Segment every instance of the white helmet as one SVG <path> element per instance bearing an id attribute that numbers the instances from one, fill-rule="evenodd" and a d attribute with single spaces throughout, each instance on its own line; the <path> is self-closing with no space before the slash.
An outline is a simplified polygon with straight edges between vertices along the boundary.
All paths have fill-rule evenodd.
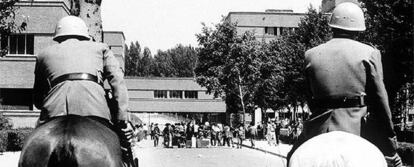
<path id="1" fill-rule="evenodd" d="M 350 2 L 343 2 L 336 6 L 334 10 L 333 11 L 329 24 L 330 27 L 346 30 L 351 31 L 363 31 L 366 29 L 364 15 L 362 10 L 357 4 Z"/>
<path id="2" fill-rule="evenodd" d="M 293 154 L 289 162 L 290 167 L 300 167 L 304 166 L 321 167 L 364 167 L 368 166 L 383 167 L 388 167 L 384 156 L 379 149 L 368 141 L 359 136 L 350 133 L 339 131 L 332 131 L 332 132 L 321 134 L 310 139 L 301 145 Z"/>
<path id="3" fill-rule="evenodd" d="M 78 36 L 83 37 L 87 39 L 90 39 L 88 32 L 88 29 L 85 23 L 81 18 L 74 16 L 66 16 L 59 20 L 59 21 L 56 26 L 55 33 L 53 40 L 58 41 L 60 37 L 69 36 Z"/>

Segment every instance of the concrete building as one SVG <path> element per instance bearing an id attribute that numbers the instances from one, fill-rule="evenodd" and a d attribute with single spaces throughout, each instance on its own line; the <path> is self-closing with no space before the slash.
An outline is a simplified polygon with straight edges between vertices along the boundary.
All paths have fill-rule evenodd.
<path id="1" fill-rule="evenodd" d="M 1 38 L 0 48 L 8 47 L 9 51 L 7 55 L 0 58 L 0 113 L 10 118 L 15 127 L 33 127 L 40 113 L 40 111 L 33 106 L 32 90 L 34 81 L 34 70 L 36 55 L 44 48 L 55 43 L 52 39 L 54 34 L 55 26 L 59 19 L 65 16 L 69 15 L 69 0 L 22 0 L 17 3 L 18 9 L 16 16 L 16 24 L 21 25 L 22 23 L 27 24 L 26 30 L 13 34 L 8 38 Z M 179 112 L 181 117 L 191 117 L 195 115 L 208 115 L 208 119 L 218 120 L 219 115 L 225 113 L 225 103 L 220 99 L 215 99 L 211 96 L 206 94 L 206 89 L 202 88 L 191 78 L 127 78 L 126 83 L 129 90 L 130 102 L 130 111 L 145 120 L 151 116 L 156 122 L 158 117 L 160 121 L 168 119 L 158 113 L 168 113 L 177 115 Z M 122 31 L 104 31 L 103 36 L 104 43 L 108 44 L 124 70 L 124 57 L 125 37 Z"/>
<path id="2" fill-rule="evenodd" d="M 214 96 L 206 93 L 207 90 L 195 82 L 194 78 L 167 78 L 163 77 L 159 78 L 145 78 L 127 77 L 126 81 L 129 92 L 129 103 L 130 111 L 142 118 L 144 122 L 148 122 L 167 123 L 158 118 L 163 116 L 159 116 L 160 113 L 171 114 L 176 114 L 181 117 L 190 119 L 193 118 L 200 121 L 207 120 L 215 122 L 224 122 L 226 117 L 225 113 L 226 109 L 226 106 L 224 102 L 221 98 L 214 98 Z"/>
<path id="3" fill-rule="evenodd" d="M 238 34 L 242 34 L 248 31 L 253 32 L 257 40 L 267 42 L 276 39 L 281 36 L 285 35 L 291 31 L 295 31 L 299 24 L 301 20 L 306 14 L 304 13 L 296 13 L 291 10 L 284 10 L 270 9 L 263 12 L 231 12 L 227 15 L 226 19 L 232 23 L 236 23 L 236 30 Z M 253 115 L 246 115 L 246 118 L 249 118 L 257 123 L 257 122 L 261 122 L 263 117 L 261 109 L 256 109 Z M 279 117 L 279 112 L 285 115 L 286 111 L 274 111 L 269 109 L 265 112 L 267 118 L 272 118 Z"/>
<path id="4" fill-rule="evenodd" d="M 293 31 L 297 28 L 301 18 L 306 14 L 302 13 L 294 13 L 293 10 L 276 10 L 270 9 L 263 12 L 230 12 L 225 19 L 237 24 L 237 33 L 242 34 L 247 31 L 254 32 L 257 40 L 268 42 L 276 38 L 289 32 L 289 31 Z"/>

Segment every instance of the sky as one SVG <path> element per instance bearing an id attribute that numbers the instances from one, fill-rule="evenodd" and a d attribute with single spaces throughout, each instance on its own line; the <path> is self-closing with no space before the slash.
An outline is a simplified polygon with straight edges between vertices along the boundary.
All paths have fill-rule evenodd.
<path id="1" fill-rule="evenodd" d="M 174 47 L 179 44 L 195 46 L 198 46 L 197 40 L 195 34 L 200 33 L 202 27 L 201 23 L 205 23 L 209 26 L 219 23 L 223 16 L 227 16 L 228 12 L 239 12 L 244 11 L 259 12 L 263 12 L 267 9 L 291 9 L 295 12 L 300 13 L 306 12 L 310 4 L 318 10 L 322 0 L 103 0 L 101 7 L 101 12 L 104 31 L 123 31 L 128 45 L 133 41 L 138 41 L 142 47 L 148 47 L 154 56 L 157 50 L 166 50 Z"/>

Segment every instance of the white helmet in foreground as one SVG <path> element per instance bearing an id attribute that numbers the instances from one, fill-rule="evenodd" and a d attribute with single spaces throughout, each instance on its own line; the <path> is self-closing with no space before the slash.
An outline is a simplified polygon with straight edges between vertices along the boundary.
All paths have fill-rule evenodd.
<path id="1" fill-rule="evenodd" d="M 293 154 L 289 162 L 289 167 L 301 167 L 305 166 L 314 167 L 369 167 L 388 167 L 384 156 L 377 147 L 359 136 L 350 133 L 339 131 L 332 131 L 332 132 L 321 134 L 310 139 L 301 145 Z"/>
<path id="2" fill-rule="evenodd" d="M 366 27 L 365 26 L 365 20 L 364 15 L 362 10 L 357 4 L 350 2 L 345 2 L 338 5 L 337 5 L 333 11 L 329 24 L 330 27 L 349 31 L 365 31 Z"/>

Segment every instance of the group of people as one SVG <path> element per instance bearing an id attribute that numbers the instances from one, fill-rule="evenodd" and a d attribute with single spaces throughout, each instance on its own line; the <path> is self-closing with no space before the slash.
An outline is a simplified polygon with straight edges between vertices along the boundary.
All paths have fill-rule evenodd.
<path id="1" fill-rule="evenodd" d="M 210 146 L 224 146 L 242 148 L 243 142 L 244 140 L 248 139 L 252 147 L 255 147 L 255 140 L 267 140 L 268 144 L 276 146 L 279 145 L 282 137 L 286 138 L 285 142 L 292 143 L 297 139 L 303 128 L 301 121 L 295 123 L 286 119 L 281 121 L 273 119 L 266 122 L 255 124 L 252 122 L 246 125 L 240 124 L 236 126 L 230 126 L 226 124 L 218 123 L 212 123 L 206 122 L 202 124 L 193 120 L 186 123 L 183 122 L 179 123 L 167 123 L 160 127 L 158 123 L 152 123 L 148 126 L 145 124 L 136 125 L 136 136 L 138 141 L 145 139 L 147 135 L 150 135 L 154 143 L 154 148 L 159 146 L 160 137 L 163 137 L 163 142 L 162 143 L 164 147 L 171 148 L 173 145 L 179 148 L 185 147 L 193 140 L 208 140 Z M 281 135 L 281 129 L 286 129 L 285 133 Z"/>
<path id="2" fill-rule="evenodd" d="M 393 127 L 387 93 L 384 85 L 380 50 L 357 41 L 358 33 L 366 29 L 363 11 L 357 4 L 345 2 L 337 5 L 333 11 L 329 25 L 332 29 L 333 38 L 327 42 L 305 52 L 305 74 L 309 85 L 308 104 L 313 116 L 306 122 L 303 132 L 287 157 L 290 158 L 301 145 L 313 137 L 334 131 L 340 131 L 363 137 L 379 148 L 390 166 L 401 166 L 401 160 L 396 151 L 395 133 Z M 38 124 L 40 128 L 56 117 L 70 115 L 80 115 L 96 121 L 116 131 L 120 138 L 130 138 L 132 128 L 126 124 L 128 103 L 128 97 L 122 69 L 112 52 L 106 44 L 97 43 L 89 36 L 86 24 L 79 17 L 69 16 L 58 22 L 54 39 L 57 43 L 45 49 L 37 55 L 35 71 L 34 96 L 35 104 L 41 111 Z M 198 125 L 192 121 L 187 124 L 167 125 L 161 132 L 156 124 L 150 131 L 153 138 L 163 135 L 165 141 L 171 142 L 173 136 L 180 135 L 181 139 L 198 138 L 209 138 L 212 145 L 230 144 L 234 136 L 239 139 L 237 146 L 241 145 L 246 136 L 246 130 L 255 136 L 257 129 L 252 125 L 246 128 L 243 124 L 233 129 L 227 125 L 215 124 Z M 105 90 L 102 86 L 104 80 L 110 81 L 112 101 L 105 97 Z M 269 130 L 270 138 L 276 137 L 277 127 L 270 123 Z"/>
<path id="3" fill-rule="evenodd" d="M 160 138 L 160 137 L 164 138 L 162 144 L 167 148 L 171 148 L 174 144 L 180 148 L 185 147 L 193 140 L 209 140 L 209 146 L 224 146 L 233 147 L 240 148 L 247 136 L 252 142 L 252 146 L 254 146 L 254 140 L 258 138 L 257 126 L 251 124 L 248 126 L 239 125 L 235 127 L 232 127 L 228 125 L 219 123 L 212 123 L 206 122 L 203 124 L 197 123 L 194 120 L 187 123 L 182 122 L 173 124 L 167 123 L 161 128 L 158 123 L 151 123 L 148 128 L 148 132 L 144 132 L 145 125 L 138 125 L 136 129 L 137 129 L 137 133 L 142 132 L 141 134 L 150 135 L 152 140 L 154 141 L 154 147 L 158 147 Z M 146 137 L 137 137 L 141 139 Z"/>

